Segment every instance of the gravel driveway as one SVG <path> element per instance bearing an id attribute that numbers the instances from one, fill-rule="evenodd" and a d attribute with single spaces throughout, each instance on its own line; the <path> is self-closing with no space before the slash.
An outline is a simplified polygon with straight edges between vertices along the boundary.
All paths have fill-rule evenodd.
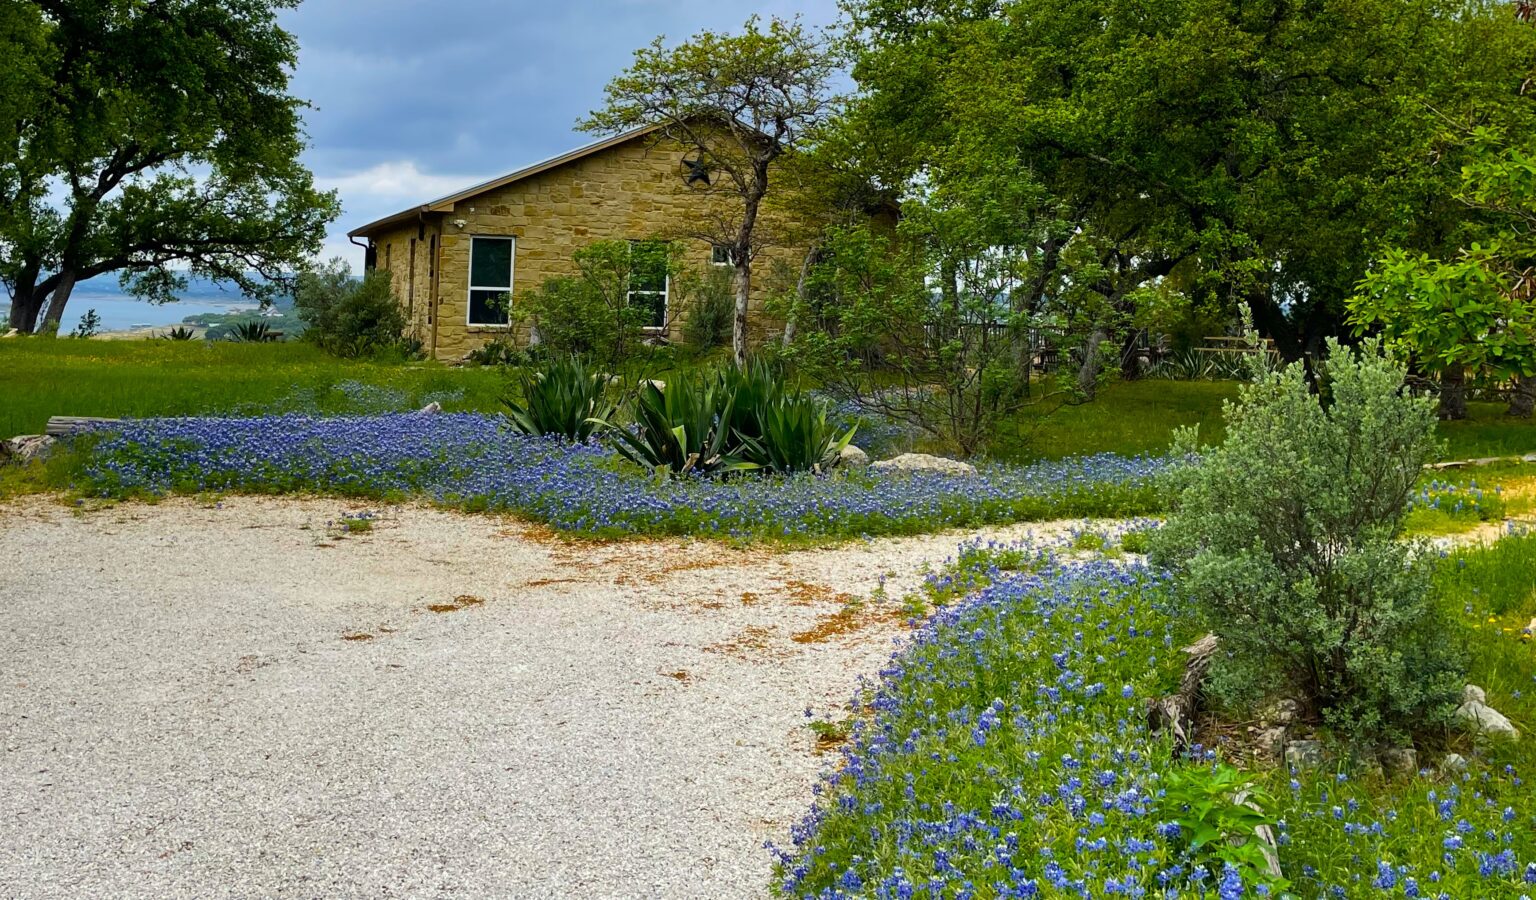
<path id="1" fill-rule="evenodd" d="M 802 712 L 841 709 L 859 676 L 875 674 L 903 627 L 890 603 L 844 612 L 847 595 L 868 597 L 884 572 L 897 573 L 887 591 L 898 598 L 924 562 L 940 563 L 963 535 L 882 540 L 831 550 L 775 553 L 672 540 L 578 545 L 511 521 L 407 506 L 380 508 L 370 533 L 341 535 L 327 523 L 366 508 L 338 501 L 235 498 L 214 506 L 186 500 L 77 512 L 40 499 L 0 507 L 0 897 L 761 897 L 772 873 L 764 839 L 784 840 L 830 755 L 817 753 Z"/>

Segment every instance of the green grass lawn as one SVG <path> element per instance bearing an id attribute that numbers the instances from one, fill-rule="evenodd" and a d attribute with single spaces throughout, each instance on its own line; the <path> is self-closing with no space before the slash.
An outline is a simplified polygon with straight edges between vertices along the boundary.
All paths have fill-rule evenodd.
<path id="1" fill-rule="evenodd" d="M 124 417 L 175 416 L 248 411 L 311 410 L 322 412 L 382 411 L 383 405 L 424 405 L 428 398 L 440 400 L 447 410 L 497 408 L 505 377 L 495 369 L 455 369 L 434 363 L 409 364 L 339 360 L 306 343 L 249 344 L 220 342 L 54 340 L 29 338 L 0 340 L 0 436 L 40 432 L 52 415 Z"/>
<path id="2" fill-rule="evenodd" d="M 1149 379 L 1111 384 L 1091 403 L 1060 408 L 1046 414 L 1029 409 L 1002 430 L 991 452 L 1000 459 L 1021 461 L 1106 451 L 1126 454 L 1159 453 L 1168 449 L 1174 428 L 1198 424 L 1201 443 L 1217 444 L 1225 437 L 1222 402 L 1237 397 L 1239 383 L 1227 381 L 1176 381 Z M 1450 459 L 1519 455 L 1536 452 L 1536 420 L 1513 419 L 1505 415 L 1503 403 L 1470 403 L 1468 421 L 1441 423 L 1439 430 Z"/>

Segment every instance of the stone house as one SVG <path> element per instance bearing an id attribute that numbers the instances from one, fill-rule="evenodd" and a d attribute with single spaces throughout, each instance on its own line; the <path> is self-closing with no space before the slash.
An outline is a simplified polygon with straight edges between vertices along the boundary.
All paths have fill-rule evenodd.
<path id="1" fill-rule="evenodd" d="M 366 239 L 367 265 L 389 271 L 394 292 L 405 311 L 410 335 L 420 339 L 431 357 L 454 361 L 495 338 L 516 334 L 503 302 L 553 276 L 574 274 L 573 252 L 597 240 L 678 241 L 685 266 L 730 265 L 723 250 L 697 238 L 679 238 L 687 221 L 710 196 L 695 185 L 702 174 L 681 145 L 659 141 L 654 126 L 623 133 L 357 228 L 348 234 L 355 242 Z M 653 311 L 652 326 L 659 337 L 672 338 L 685 315 L 664 273 L 635 272 L 629 298 Z M 754 262 L 752 305 L 760 309 L 772 281 L 765 276 L 774 260 L 798 267 L 803 251 L 787 247 L 769 247 Z M 759 328 L 769 327 L 758 315 L 753 317 Z"/>

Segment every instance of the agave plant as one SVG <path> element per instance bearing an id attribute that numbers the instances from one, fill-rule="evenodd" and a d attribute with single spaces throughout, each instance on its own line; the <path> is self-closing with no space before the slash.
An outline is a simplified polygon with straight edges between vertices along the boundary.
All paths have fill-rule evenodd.
<path id="1" fill-rule="evenodd" d="M 671 378 L 663 388 L 649 382 L 641 386 L 634 402 L 635 430 L 621 428 L 606 420 L 599 423 L 613 436 L 615 447 L 622 455 L 641 466 L 678 473 L 715 473 L 747 470 L 756 466 L 735 457 L 729 425 L 734 411 L 734 396 L 718 377 L 688 375 Z"/>
<path id="2" fill-rule="evenodd" d="M 278 340 L 278 335 L 272 332 L 268 324 L 264 322 L 254 321 L 237 322 L 228 335 L 229 339 L 236 342 L 259 343 L 274 342 Z"/>
<path id="3" fill-rule="evenodd" d="M 589 372 L 582 360 L 574 356 L 554 360 L 540 371 L 525 370 L 519 374 L 522 399 L 503 398 L 513 428 L 522 433 L 534 435 L 558 434 L 571 441 L 584 442 L 614 414 L 615 405 L 606 400 L 606 381 L 601 375 Z"/>
<path id="4" fill-rule="evenodd" d="M 743 459 L 761 468 L 783 473 L 810 471 L 819 473 L 830 467 L 851 441 L 857 429 L 856 425 L 840 435 L 836 426 L 829 422 L 826 405 L 814 398 L 803 395 L 791 395 L 779 398 L 763 406 L 759 413 L 761 430 L 757 436 L 740 435 Z"/>
<path id="5" fill-rule="evenodd" d="M 744 367 L 731 366 L 722 370 L 719 377 L 719 389 L 734 400 L 731 415 L 727 424 L 735 441 L 763 437 L 763 412 L 784 396 L 783 381 L 766 362 L 755 361 Z"/>
<path id="6" fill-rule="evenodd" d="M 195 336 L 195 331 L 189 327 L 183 326 L 177 326 L 164 333 L 159 336 L 161 340 L 182 341 L 191 341 Z"/>

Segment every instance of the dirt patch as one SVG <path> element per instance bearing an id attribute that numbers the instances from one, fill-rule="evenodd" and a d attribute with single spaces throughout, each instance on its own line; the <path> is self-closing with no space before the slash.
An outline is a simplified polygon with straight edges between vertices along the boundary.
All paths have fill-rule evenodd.
<path id="1" fill-rule="evenodd" d="M 472 595 L 464 594 L 456 597 L 452 602 L 435 604 L 430 604 L 425 608 L 430 612 L 442 614 L 455 612 L 485 603 L 485 599 Z"/>

